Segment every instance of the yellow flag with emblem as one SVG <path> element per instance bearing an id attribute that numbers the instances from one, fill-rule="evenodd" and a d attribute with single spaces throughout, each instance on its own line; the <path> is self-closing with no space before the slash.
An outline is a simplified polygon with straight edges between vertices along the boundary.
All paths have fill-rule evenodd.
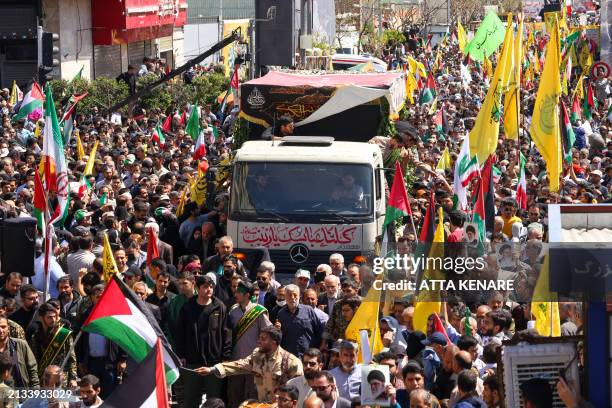
<path id="1" fill-rule="evenodd" d="M 93 147 L 89 153 L 89 157 L 82 175 L 87 176 L 92 175 L 97 149 L 99 142 L 100 141 L 96 140 Z"/>
<path id="2" fill-rule="evenodd" d="M 103 261 L 103 280 L 107 283 L 111 280 L 113 275 L 119 273 L 118 268 L 116 264 L 110 244 L 109 239 L 107 234 L 105 232 L 103 240 L 103 251 L 102 255 Z"/>
<path id="3" fill-rule="evenodd" d="M 447 147 L 446 146 L 440 158 L 436 167 L 437 170 L 443 170 L 450 169 L 451 167 L 451 158 Z"/>
<path id="4" fill-rule="evenodd" d="M 467 35 L 465 30 L 460 21 L 458 19 L 457 24 L 457 37 L 459 46 L 462 53 L 467 43 Z"/>
<path id="5" fill-rule="evenodd" d="M 190 186 L 191 193 L 190 196 L 191 201 L 196 202 L 200 207 L 206 200 L 207 193 L 208 187 L 208 183 L 206 179 L 206 175 L 203 171 L 199 170 L 198 175 L 195 179 Z"/>
<path id="6" fill-rule="evenodd" d="M 379 324 L 379 312 L 381 296 L 381 291 L 371 287 L 361 304 L 357 309 L 353 317 L 345 330 L 345 336 L 347 340 L 360 344 L 360 331 L 365 329 L 368 333 L 369 345 L 372 357 L 382 351 L 383 347 Z M 369 364 L 369 361 L 364 362 L 361 351 L 358 355 L 358 362 L 361 363 Z"/>
<path id="7" fill-rule="evenodd" d="M 186 185 L 183 189 L 179 202 L 176 208 L 176 215 L 177 217 L 181 217 L 184 211 L 184 208 L 187 201 L 187 195 L 189 187 L 189 185 Z"/>
<path id="8" fill-rule="evenodd" d="M 507 68 L 507 60 L 513 52 L 512 35 L 512 30 L 508 29 L 506 32 L 501 54 L 492 79 L 486 96 L 476 119 L 474 126 L 469 134 L 470 152 L 470 156 L 477 156 L 479 163 L 484 163 L 491 154 L 497 149 L 501 111 L 502 96 L 507 84 L 503 80 L 507 78 L 505 71 Z M 512 19 L 511 13 L 508 17 L 508 23 L 510 26 Z"/>
<path id="9" fill-rule="evenodd" d="M 535 317 L 536 321 L 535 328 L 541 336 L 554 337 L 559 337 L 561 333 L 560 324 L 559 307 L 556 294 L 550 291 L 549 279 L 550 275 L 549 255 L 546 255 L 543 261 L 534 292 L 533 298 L 531 304 L 531 312 Z"/>
<path id="10" fill-rule="evenodd" d="M 77 156 L 78 160 L 83 160 L 83 158 L 85 155 L 84 150 L 79 134 L 77 134 L 77 144 L 76 148 L 77 152 Z"/>
<path id="11" fill-rule="evenodd" d="M 523 47 L 523 37 L 522 33 L 523 29 L 523 21 L 519 16 L 519 21 L 517 33 L 514 41 L 513 58 L 509 76 L 508 87 L 504 101 L 504 132 L 508 140 L 518 140 L 519 132 L 520 93 L 521 77 L 521 66 Z"/>
<path id="12" fill-rule="evenodd" d="M 415 303 L 415 307 L 413 317 L 413 329 L 427 334 L 427 322 L 430 315 L 434 313 L 440 313 L 441 305 L 441 300 L 439 290 L 421 290 L 417 296 Z M 433 242 L 428 255 L 428 259 L 442 259 L 444 256 L 444 235 L 443 210 L 440 206 L 438 210 L 438 223 L 433 238 Z M 439 280 L 444 279 L 443 272 L 437 268 L 436 262 L 433 262 L 433 268 L 427 268 L 424 273 L 422 282 L 426 282 L 430 280 Z"/>
<path id="13" fill-rule="evenodd" d="M 560 123 L 558 109 L 559 99 L 561 95 L 559 33 L 558 26 L 555 22 L 555 28 L 551 33 L 546 52 L 546 61 L 540 81 L 535 103 L 531 125 L 531 138 L 545 161 L 549 178 L 551 192 L 557 192 L 559 188 L 559 176 L 561 172 L 562 162 L 560 131 Z"/>

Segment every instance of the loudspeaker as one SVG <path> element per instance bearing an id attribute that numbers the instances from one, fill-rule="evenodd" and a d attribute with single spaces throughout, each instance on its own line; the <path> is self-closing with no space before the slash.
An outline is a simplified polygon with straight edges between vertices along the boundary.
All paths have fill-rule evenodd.
<path id="1" fill-rule="evenodd" d="M 27 277 L 34 275 L 35 244 L 36 238 L 36 231 L 37 219 L 29 217 L 22 217 L 0 220 L 0 229 L 1 266 L 2 272 L 6 275 L 12 272 L 18 272 Z"/>
<path id="2" fill-rule="evenodd" d="M 298 46 L 298 32 L 300 28 L 300 21 L 301 15 L 300 10 L 301 0 L 255 0 L 255 31 L 256 63 L 260 66 L 270 65 L 273 66 L 295 66 L 295 56 Z"/>

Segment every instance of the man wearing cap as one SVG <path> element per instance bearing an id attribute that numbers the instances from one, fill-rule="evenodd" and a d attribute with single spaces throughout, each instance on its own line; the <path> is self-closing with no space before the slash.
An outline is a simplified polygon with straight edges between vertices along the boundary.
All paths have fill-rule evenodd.
<path id="1" fill-rule="evenodd" d="M 441 360 L 443 359 L 445 351 L 444 347 L 447 345 L 447 338 L 440 332 L 434 332 L 426 339 L 421 342 L 426 347 L 423 352 L 423 363 L 425 378 L 425 389 L 431 390 L 436 378 L 438 369 L 441 367 Z"/>
<path id="2" fill-rule="evenodd" d="M 175 335 L 176 347 L 175 351 L 187 368 L 206 367 L 213 366 L 231 357 L 232 345 L 231 333 L 227 326 L 228 321 L 227 310 L 224 304 L 212 295 L 216 284 L 210 276 L 198 276 L 196 280 L 198 295 L 191 298 L 184 304 L 178 318 Z M 221 398 L 222 384 L 220 380 L 213 377 L 204 379 L 188 372 L 184 374 L 185 380 L 185 406 L 189 408 L 200 406 L 202 394 L 206 394 L 208 398 Z"/>
<path id="3" fill-rule="evenodd" d="M 285 295 L 286 305 L 279 310 L 275 326 L 281 330 L 283 335 L 283 341 L 282 345 L 284 349 L 301 358 L 305 351 L 311 347 L 315 347 L 321 343 L 321 338 L 324 326 L 311 306 L 304 305 L 299 303 L 300 295 L 300 290 L 298 286 L 289 284 L 285 288 Z"/>
<path id="4" fill-rule="evenodd" d="M 305 293 L 303 292 L 309 287 L 310 279 L 310 273 L 308 270 L 304 269 L 298 269 L 296 273 L 295 274 L 295 278 L 294 282 L 299 288 L 301 293 Z"/>
<path id="5" fill-rule="evenodd" d="M 290 380 L 303 374 L 302 362 L 294 355 L 281 347 L 282 337 L 281 331 L 271 326 L 260 329 L 258 347 L 247 357 L 239 360 L 226 362 L 217 364 L 212 367 L 201 367 L 195 370 L 201 375 L 206 376 L 212 373 L 216 376 L 222 378 L 235 375 L 248 374 L 253 376 L 257 390 L 258 402 L 269 403 L 274 401 L 276 391 Z"/>
<path id="6" fill-rule="evenodd" d="M 229 326 L 233 334 L 232 360 L 236 360 L 244 358 L 250 355 L 257 346 L 258 337 L 261 329 L 272 325 L 268 317 L 268 313 L 265 307 L 251 301 L 255 291 L 255 287 L 251 283 L 241 280 L 238 284 L 235 295 L 236 303 L 229 311 Z M 257 392 L 252 375 L 237 375 L 228 378 L 227 390 L 228 402 L 228 408 L 234 408 L 245 400 L 257 398 Z"/>

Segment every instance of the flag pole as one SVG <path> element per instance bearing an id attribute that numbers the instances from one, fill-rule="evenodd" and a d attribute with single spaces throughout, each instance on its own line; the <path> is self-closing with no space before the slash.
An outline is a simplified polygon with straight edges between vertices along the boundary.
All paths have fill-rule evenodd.
<path id="1" fill-rule="evenodd" d="M 66 355 L 60 367 L 60 372 L 63 372 L 65 366 L 70 356 L 74 350 L 77 343 L 80 339 L 82 335 L 83 331 L 81 330 L 74 339 L 69 351 Z"/>
<path id="2" fill-rule="evenodd" d="M 47 212 L 45 210 L 45 225 L 44 240 L 45 244 L 44 265 L 44 272 L 45 282 L 43 296 L 43 301 L 46 302 L 47 300 L 47 296 L 49 292 L 50 279 L 49 268 L 50 246 L 50 227 L 48 221 Z"/>

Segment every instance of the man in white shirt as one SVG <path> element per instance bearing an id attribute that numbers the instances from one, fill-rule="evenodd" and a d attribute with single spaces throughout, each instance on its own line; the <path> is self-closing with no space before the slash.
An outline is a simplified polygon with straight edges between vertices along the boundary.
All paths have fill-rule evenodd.
<path id="1" fill-rule="evenodd" d="M 68 254 L 66 259 L 68 268 L 68 274 L 72 277 L 74 282 L 78 282 L 78 274 L 80 269 L 83 268 L 90 270 L 96 258 L 92 251 L 93 245 L 93 240 L 90 233 L 88 235 L 79 237 L 78 245 L 79 249 L 75 252 Z"/>

